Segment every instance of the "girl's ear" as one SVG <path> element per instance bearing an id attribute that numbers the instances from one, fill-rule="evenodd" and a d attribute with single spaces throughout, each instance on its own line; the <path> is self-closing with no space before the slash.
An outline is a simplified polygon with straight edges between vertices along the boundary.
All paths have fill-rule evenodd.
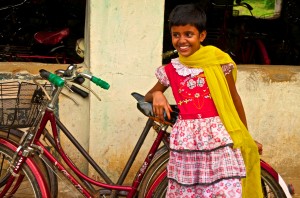
<path id="1" fill-rule="evenodd" d="M 201 32 L 200 35 L 199 40 L 201 44 L 205 39 L 207 34 L 207 31 L 205 30 Z"/>

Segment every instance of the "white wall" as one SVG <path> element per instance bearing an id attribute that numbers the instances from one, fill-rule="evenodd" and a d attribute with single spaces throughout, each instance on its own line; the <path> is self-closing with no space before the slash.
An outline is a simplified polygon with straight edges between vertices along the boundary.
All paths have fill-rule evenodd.
<path id="1" fill-rule="evenodd" d="M 138 136 L 141 132 L 146 120 L 136 109 L 136 103 L 131 93 L 135 91 L 144 94 L 156 81 L 153 73 L 155 68 L 161 64 L 161 59 L 162 47 L 164 2 L 159 0 L 132 1 L 116 0 L 103 1 L 91 0 L 89 6 L 90 12 L 89 25 L 90 29 L 88 42 L 90 51 L 90 56 L 89 64 L 91 71 L 96 75 L 109 82 L 111 86 L 108 91 L 97 89 L 103 101 L 99 102 L 93 97 L 91 98 L 90 119 L 90 152 L 95 158 L 97 162 L 105 167 L 114 169 L 116 170 L 109 170 L 109 175 L 119 175 L 123 168 L 124 164 L 128 157 Z"/>
<path id="2" fill-rule="evenodd" d="M 299 103 L 300 99 L 300 66 L 270 66 L 248 65 L 246 66 L 240 66 L 237 84 L 240 94 L 243 100 L 244 105 L 248 120 L 248 127 L 254 138 L 263 143 L 264 147 L 262 158 L 269 163 L 280 173 L 287 182 L 293 183 L 297 194 L 293 197 L 300 197 L 300 143 L 300 107 Z"/>

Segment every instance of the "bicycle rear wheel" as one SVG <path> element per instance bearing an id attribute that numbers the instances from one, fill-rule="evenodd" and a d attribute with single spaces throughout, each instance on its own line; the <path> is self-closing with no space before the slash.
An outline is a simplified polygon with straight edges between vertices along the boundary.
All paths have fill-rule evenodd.
<path id="1" fill-rule="evenodd" d="M 34 175 L 31 171 L 27 164 L 24 164 L 19 174 L 16 178 L 14 183 L 17 181 L 19 177 L 24 176 L 22 182 L 12 197 L 19 198 L 17 197 L 24 198 L 29 198 L 34 197 L 38 198 L 42 197 L 42 193 L 41 192 L 38 184 Z M 0 145 L 0 162 L 2 170 L 6 170 L 7 171 L 6 173 L 5 171 L 3 176 L 1 172 L 1 178 L 4 176 L 5 178 L 6 177 L 9 170 L 10 162 L 14 154 L 14 152 L 5 146 L 4 145 Z M 5 185 L 0 188 L 0 191 L 2 191 Z"/>
<path id="2" fill-rule="evenodd" d="M 167 148 L 163 147 L 158 150 L 153 159 L 141 183 L 138 196 L 140 198 L 144 198 L 148 194 L 150 189 L 153 188 L 153 185 L 157 177 L 166 169 L 169 158 L 169 152 Z M 151 197 L 156 198 L 161 198 L 165 197 L 168 181 L 167 177 L 164 177 L 158 185 L 154 187 Z"/>
<path id="3" fill-rule="evenodd" d="M 160 184 L 159 184 L 154 193 L 152 196 L 152 197 L 157 198 L 165 198 L 166 196 L 167 188 L 168 184 L 168 180 L 167 177 L 165 177 Z"/>
<path id="4" fill-rule="evenodd" d="M 48 159 L 43 158 L 43 160 L 36 155 L 31 159 L 33 159 L 39 168 L 43 175 L 45 179 L 50 190 L 51 197 L 56 198 L 58 194 L 58 182 L 56 174 L 53 172 L 53 168 L 48 160 Z M 7 139 L 18 145 L 23 135 L 23 132 L 19 130 L 15 129 L 11 129 L 8 131 L 4 130 L 0 130 L 0 137 L 6 139 Z M 0 188 L 4 186 L 6 183 L 10 175 L 10 172 L 7 172 L 4 167 L 0 164 Z M 46 139 L 49 139 L 47 130 L 46 132 Z"/>

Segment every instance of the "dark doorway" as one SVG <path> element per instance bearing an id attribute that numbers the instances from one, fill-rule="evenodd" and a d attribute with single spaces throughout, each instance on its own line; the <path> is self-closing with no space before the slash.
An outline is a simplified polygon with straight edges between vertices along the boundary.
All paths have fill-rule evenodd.
<path id="1" fill-rule="evenodd" d="M 81 62 L 84 60 L 76 54 L 75 48 L 77 39 L 84 38 L 84 32 L 85 14 L 86 0 L 17 0 L 3 1 L 0 1 L 0 23 L 1 27 L 0 32 L 0 62 L 10 61 L 27 62 L 66 63 L 76 63 Z"/>
<path id="2" fill-rule="evenodd" d="M 200 4 L 206 10 L 207 16 L 207 36 L 203 45 L 215 45 L 229 54 L 237 64 L 262 64 L 285 65 L 300 65 L 300 18 L 300 1 L 294 0 L 286 0 L 281 2 L 279 12 L 277 4 L 281 0 L 268 0 L 264 1 L 254 0 L 188 0 L 165 0 L 164 32 L 163 43 L 163 52 L 171 56 L 163 56 L 163 64 L 168 63 L 170 60 L 178 55 L 172 52 L 173 48 L 171 42 L 171 38 L 168 26 L 168 17 L 172 9 L 177 5 L 182 4 L 193 3 Z M 275 11 L 270 14 L 270 9 Z M 247 12 L 241 10 L 245 8 Z M 259 4 L 264 7 L 257 6 Z M 262 10 L 257 11 L 258 8 Z M 171 51 L 172 53 L 166 53 Z"/>

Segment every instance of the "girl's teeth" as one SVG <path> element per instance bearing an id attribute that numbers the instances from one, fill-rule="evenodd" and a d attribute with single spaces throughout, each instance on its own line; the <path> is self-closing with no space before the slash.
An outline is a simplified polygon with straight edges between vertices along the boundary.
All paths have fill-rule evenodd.
<path id="1" fill-rule="evenodd" d="M 187 46 L 183 46 L 185 47 L 180 47 L 180 49 L 187 49 L 189 47 Z"/>

